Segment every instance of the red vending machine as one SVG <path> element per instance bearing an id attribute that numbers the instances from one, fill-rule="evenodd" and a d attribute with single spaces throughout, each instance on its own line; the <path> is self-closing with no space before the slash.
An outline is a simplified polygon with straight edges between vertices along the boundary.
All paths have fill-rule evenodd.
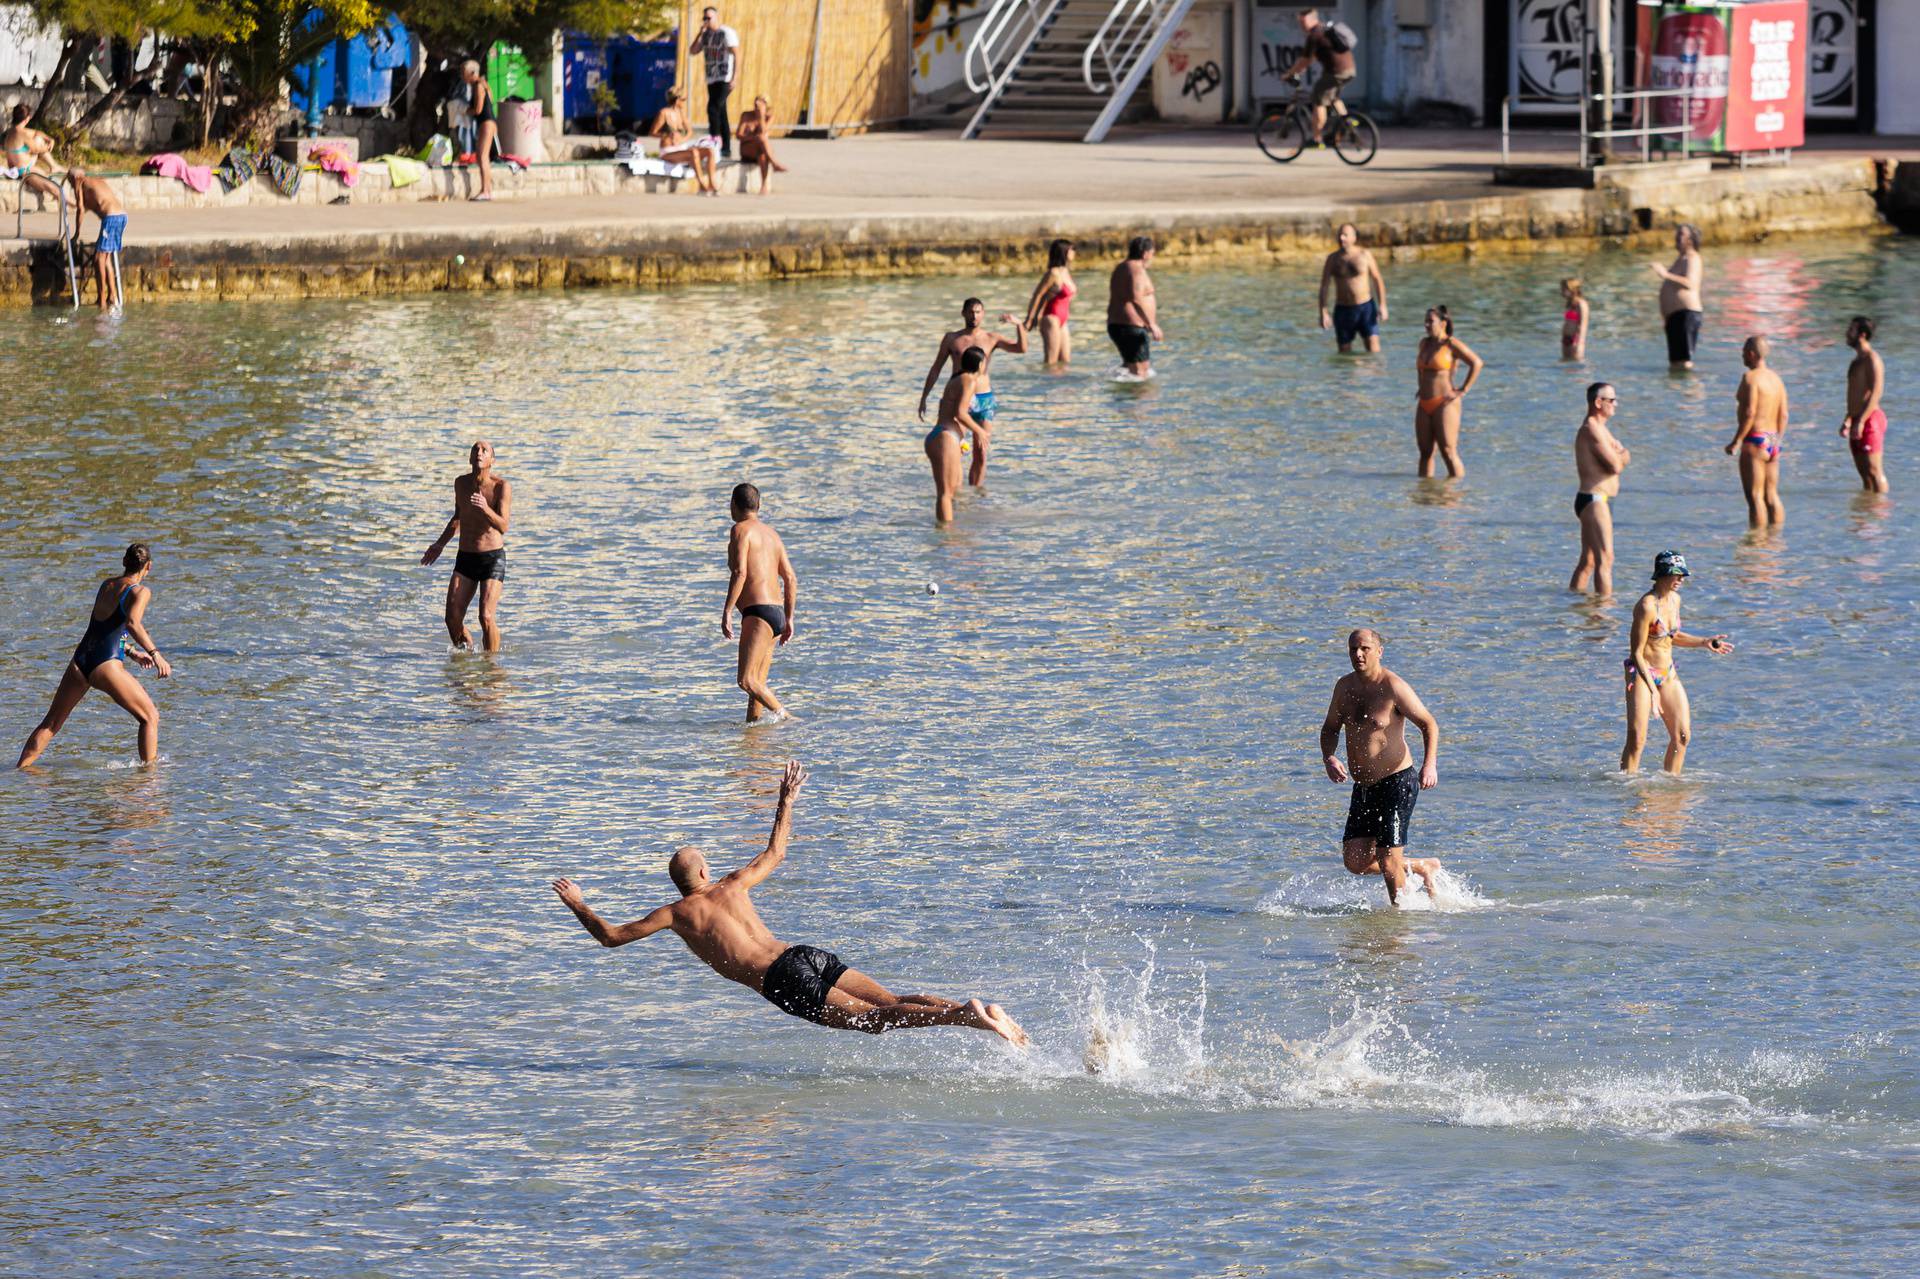
<path id="1" fill-rule="evenodd" d="M 1661 125 L 1689 124 L 1684 148 L 1690 152 L 1731 154 L 1796 147 L 1804 143 L 1808 5 L 1806 0 L 1754 0 L 1750 3 L 1674 4 L 1639 8 L 1639 49 L 1648 50 L 1646 88 L 1687 91 L 1689 96 L 1655 98 L 1654 121 Z M 1672 132 L 1658 139 L 1664 150 L 1682 150 L 1682 134 Z"/>

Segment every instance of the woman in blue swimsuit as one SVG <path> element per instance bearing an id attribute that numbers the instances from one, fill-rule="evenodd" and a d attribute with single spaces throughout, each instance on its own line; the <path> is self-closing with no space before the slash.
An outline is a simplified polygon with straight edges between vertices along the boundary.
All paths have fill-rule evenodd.
<path id="1" fill-rule="evenodd" d="M 139 722 L 139 757 L 144 764 L 156 758 L 159 715 L 149 695 L 122 662 L 129 655 L 138 665 L 153 667 L 162 678 L 170 676 L 170 666 L 154 644 L 141 621 L 152 592 L 142 584 L 152 565 L 148 546 L 135 542 L 123 555 L 124 573 L 99 585 L 86 631 L 61 680 L 47 714 L 29 737 L 16 766 L 23 768 L 35 762 L 91 687 L 103 691 Z M 126 642 L 129 631 L 135 643 Z"/>

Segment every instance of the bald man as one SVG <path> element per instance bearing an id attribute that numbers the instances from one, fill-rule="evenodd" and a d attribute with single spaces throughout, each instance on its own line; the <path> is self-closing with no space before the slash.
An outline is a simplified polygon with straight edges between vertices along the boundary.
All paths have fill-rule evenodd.
<path id="1" fill-rule="evenodd" d="M 457 531 L 460 544 L 446 594 L 445 623 L 454 647 L 469 650 L 474 646 L 464 618 L 474 597 L 478 593 L 484 648 L 491 653 L 502 647 L 496 609 L 506 580 L 504 538 L 510 523 L 512 492 L 508 481 L 493 472 L 494 452 L 490 442 L 479 439 L 470 447 L 469 472 L 454 479 L 455 510 L 439 538 L 422 554 L 421 565 L 433 565 Z"/>
<path id="2" fill-rule="evenodd" d="M 1767 364 L 1771 343 L 1762 335 L 1748 337 L 1741 353 L 1747 370 L 1736 393 L 1737 413 L 1736 432 L 1723 451 L 1730 455 L 1739 449 L 1739 470 L 1748 509 L 1750 529 L 1784 525 L 1784 507 L 1778 492 L 1781 456 L 1788 426 L 1788 396 L 1782 380 Z"/>
<path id="3" fill-rule="evenodd" d="M 1421 877 L 1430 896 L 1441 865 L 1436 858 L 1406 859 L 1405 852 L 1409 824 L 1419 791 L 1437 786 L 1438 724 L 1409 684 L 1381 665 L 1385 640 L 1374 630 L 1363 628 L 1350 633 L 1348 646 L 1353 672 L 1338 680 L 1319 736 L 1326 772 L 1332 782 L 1354 782 L 1343 842 L 1345 868 L 1357 875 L 1382 874 L 1391 904 L 1398 905 L 1408 870 Z M 1409 720 L 1420 729 L 1424 743 L 1424 759 L 1416 779 L 1404 729 Z M 1336 754 L 1343 729 L 1348 759 L 1344 765 Z"/>
<path id="4" fill-rule="evenodd" d="M 786 946 L 773 936 L 756 911 L 749 894 L 784 861 L 791 833 L 794 799 L 809 775 L 796 761 L 786 765 L 769 846 L 745 866 L 713 882 L 705 858 L 695 848 L 680 848 L 669 862 L 668 873 L 682 897 L 628 924 L 610 926 L 586 904 L 578 886 L 565 877 L 552 882 L 554 891 L 601 946 L 614 948 L 667 929 L 678 935 L 692 953 L 724 977 L 755 990 L 782 1011 L 826 1027 L 878 1034 L 894 1029 L 957 1026 L 989 1031 L 1020 1047 L 1029 1042 L 1026 1033 L 998 1005 L 971 998 L 963 1002 L 925 995 L 895 995 L 872 979 L 844 965 L 832 953 L 810 946 Z"/>

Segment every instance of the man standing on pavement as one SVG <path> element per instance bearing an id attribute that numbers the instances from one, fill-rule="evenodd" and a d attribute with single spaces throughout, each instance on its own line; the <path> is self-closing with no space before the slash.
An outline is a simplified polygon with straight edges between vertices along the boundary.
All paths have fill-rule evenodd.
<path id="1" fill-rule="evenodd" d="M 1325 767 L 1332 782 L 1354 782 L 1342 848 L 1345 867 L 1355 875 L 1382 874 L 1391 903 L 1397 905 L 1409 871 L 1420 876 L 1431 896 L 1440 864 L 1436 858 L 1408 859 L 1404 856 L 1410 819 L 1420 790 L 1436 787 L 1439 726 L 1410 685 L 1381 665 L 1384 638 L 1365 628 L 1351 632 L 1348 644 L 1353 673 L 1338 680 L 1319 738 Z M 1416 778 L 1404 730 L 1409 719 L 1420 729 L 1424 742 L 1424 759 Z M 1347 762 L 1344 766 L 1336 753 L 1343 728 L 1346 736 Z"/>
<path id="2" fill-rule="evenodd" d="M 720 140 L 720 158 L 732 159 L 732 138 L 729 111 L 729 99 L 738 72 L 741 45 L 737 30 L 721 24 L 718 10 L 710 6 L 703 10 L 700 30 L 691 43 L 690 52 L 698 52 L 703 58 L 708 101 L 710 133 Z"/>
<path id="3" fill-rule="evenodd" d="M 458 531 L 459 547 L 446 595 L 445 622 L 453 645 L 470 650 L 473 646 L 464 618 L 476 592 L 479 596 L 483 643 L 486 651 L 495 652 L 502 646 L 496 608 L 506 579 L 504 536 L 510 525 L 512 494 L 508 481 L 493 472 L 494 451 L 488 440 L 478 440 L 470 448 L 470 472 L 456 477 L 453 485 L 456 509 L 440 536 L 421 557 L 422 565 L 432 565 Z"/>
<path id="4" fill-rule="evenodd" d="M 1129 242 L 1127 258 L 1115 267 L 1111 275 L 1108 314 L 1108 333 L 1117 349 L 1128 377 L 1143 380 L 1154 376 L 1151 364 L 1151 340 L 1165 340 L 1156 320 L 1157 312 L 1154 287 L 1147 270 L 1154 253 L 1153 239 L 1145 235 L 1133 237 Z"/>
<path id="5" fill-rule="evenodd" d="M 1327 113 L 1338 101 L 1342 88 L 1356 76 L 1356 61 L 1351 48 L 1336 48 L 1330 29 L 1320 19 L 1314 7 L 1301 9 L 1298 18 L 1303 34 L 1302 56 L 1284 73 L 1287 80 L 1299 76 L 1311 62 L 1318 60 L 1321 70 L 1311 93 L 1311 106 L 1315 146 L 1322 145 Z"/>
<path id="6" fill-rule="evenodd" d="M 1379 353 L 1378 325 L 1389 318 L 1384 280 L 1371 251 L 1359 247 L 1357 227 L 1349 221 L 1337 229 L 1338 248 L 1325 259 L 1318 297 L 1320 328 L 1333 328 L 1340 353 L 1350 353 L 1355 337 L 1364 339 L 1368 353 Z M 1329 309 L 1329 291 L 1333 293 L 1333 306 Z"/>

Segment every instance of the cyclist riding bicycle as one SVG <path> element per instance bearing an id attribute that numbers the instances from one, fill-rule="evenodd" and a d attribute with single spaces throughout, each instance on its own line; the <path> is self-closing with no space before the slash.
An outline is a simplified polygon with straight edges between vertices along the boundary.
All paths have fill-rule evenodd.
<path id="1" fill-rule="evenodd" d="M 1322 22 L 1314 8 L 1303 8 L 1298 15 L 1304 39 L 1301 57 L 1284 73 L 1287 79 L 1297 78 L 1314 60 L 1320 64 L 1320 75 L 1311 92 L 1314 145 L 1321 145 L 1328 110 L 1333 107 L 1345 111 L 1339 100 L 1342 87 L 1355 77 L 1356 67 L 1350 30 L 1340 23 L 1330 26 Z"/>

